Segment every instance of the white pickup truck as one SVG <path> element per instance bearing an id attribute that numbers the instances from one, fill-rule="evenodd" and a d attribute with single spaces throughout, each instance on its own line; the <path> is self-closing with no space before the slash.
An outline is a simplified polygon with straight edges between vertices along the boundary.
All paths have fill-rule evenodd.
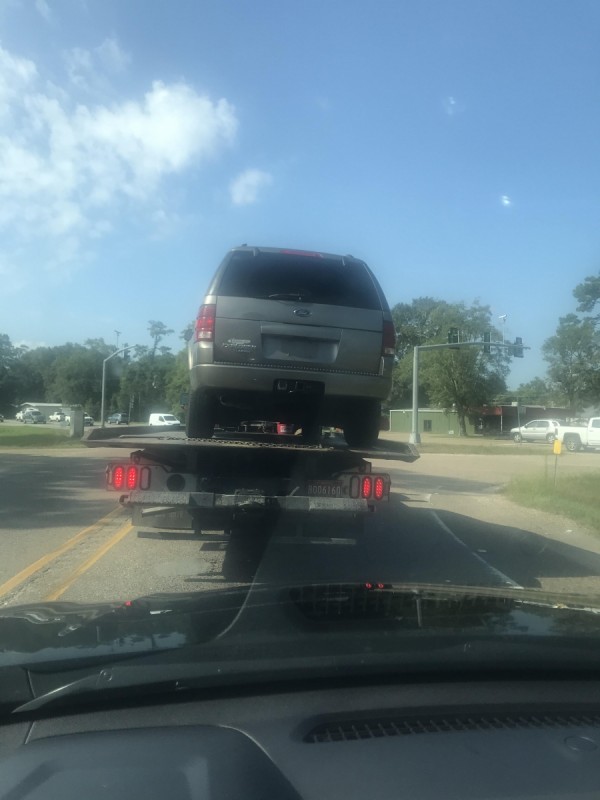
<path id="1" fill-rule="evenodd" d="M 568 451 L 573 452 L 588 448 L 600 448 L 600 417 L 593 417 L 589 419 L 587 426 L 576 427 L 574 426 L 560 426 L 558 429 L 558 438 L 563 444 Z"/>

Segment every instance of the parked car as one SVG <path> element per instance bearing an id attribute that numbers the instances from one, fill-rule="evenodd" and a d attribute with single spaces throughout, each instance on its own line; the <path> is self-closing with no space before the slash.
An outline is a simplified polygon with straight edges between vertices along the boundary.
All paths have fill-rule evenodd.
<path id="1" fill-rule="evenodd" d="M 46 417 L 40 412 L 36 410 L 26 410 L 23 415 L 23 423 L 42 424 L 46 424 Z"/>
<path id="2" fill-rule="evenodd" d="M 48 417 L 48 418 L 50 422 L 61 422 L 65 421 L 65 413 L 61 411 L 57 411 L 53 413 Z"/>
<path id="3" fill-rule="evenodd" d="M 510 432 L 512 437 L 515 442 L 524 442 L 528 441 L 535 442 L 545 442 L 552 443 L 558 437 L 558 430 L 562 421 L 555 419 L 540 419 L 531 421 L 519 427 L 512 428 Z"/>
<path id="4" fill-rule="evenodd" d="M 600 417 L 592 417 L 583 425 L 571 424 L 560 427 L 558 435 L 560 440 L 564 445 L 568 451 L 573 452 L 590 448 L 595 449 L 600 448 Z"/>
<path id="5" fill-rule="evenodd" d="M 25 413 L 29 411 L 39 411 L 39 409 L 33 407 L 29 407 L 18 411 L 15 417 L 16 421 L 23 421 Z"/>
<path id="6" fill-rule="evenodd" d="M 172 414 L 164 413 L 151 413 L 149 419 L 149 426 L 177 426 L 181 425 L 181 421 L 176 417 Z"/>
<path id="7" fill-rule="evenodd" d="M 84 426 L 94 426 L 94 421 L 92 417 L 86 413 L 84 413 L 84 423 L 83 421 Z M 71 414 L 65 414 L 64 420 L 67 424 L 71 424 Z"/>
<path id="8" fill-rule="evenodd" d="M 318 435 L 322 425 L 342 426 L 349 446 L 367 446 L 376 442 L 380 427 L 381 403 L 390 393 L 395 352 L 395 331 L 388 304 L 375 276 L 365 262 L 354 257 L 293 250 L 242 246 L 232 249 L 221 262 L 202 302 L 189 345 L 190 391 L 186 426 L 188 437 L 211 437 L 216 424 L 224 427 L 249 419 L 270 419 L 297 424 L 310 439 Z"/>
<path id="9" fill-rule="evenodd" d="M 128 414 L 120 412 L 115 412 L 108 416 L 106 422 L 109 424 L 129 424 L 129 419 Z"/>

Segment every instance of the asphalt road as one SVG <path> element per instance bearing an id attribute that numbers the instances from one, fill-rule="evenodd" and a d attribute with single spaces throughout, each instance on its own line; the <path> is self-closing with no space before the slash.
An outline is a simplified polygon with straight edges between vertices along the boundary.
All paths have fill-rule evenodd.
<path id="1" fill-rule="evenodd" d="M 511 471 L 510 457 L 476 456 L 428 456 L 409 466 L 385 465 L 396 488 L 389 504 L 367 517 L 363 530 L 342 517 L 315 514 L 307 525 L 296 525 L 284 514 L 268 529 L 260 524 L 226 537 L 222 531 L 207 531 L 202 538 L 192 532 L 132 527 L 127 514 L 104 489 L 104 470 L 107 459 L 125 453 L 100 449 L 82 452 L 54 451 L 44 454 L 3 452 L 0 464 L 0 605 L 55 600 L 86 602 L 134 598 L 148 593 L 213 589 L 253 580 L 270 583 L 325 581 L 406 582 L 538 588 L 600 592 L 600 547 L 596 539 L 560 520 L 513 506 L 497 494 L 498 487 Z M 532 469 L 526 457 L 515 457 L 512 469 Z"/>

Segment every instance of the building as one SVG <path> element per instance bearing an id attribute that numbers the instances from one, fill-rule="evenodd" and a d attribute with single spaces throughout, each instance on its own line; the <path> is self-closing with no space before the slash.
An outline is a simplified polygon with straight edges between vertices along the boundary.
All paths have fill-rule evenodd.
<path id="1" fill-rule="evenodd" d="M 450 409 L 442 409 L 422 408 L 418 410 L 419 433 L 449 436 L 459 436 L 458 414 Z M 395 409 L 389 411 L 391 432 L 404 433 L 412 433 L 412 409 Z M 466 423 L 468 436 L 477 433 L 476 424 L 471 419 L 467 418 Z"/>
<path id="2" fill-rule="evenodd" d="M 39 403 L 35 402 L 25 402 L 20 404 L 19 411 L 24 411 L 30 408 L 34 408 L 40 411 L 46 418 L 50 415 L 58 411 L 69 411 L 63 404 L 57 403 L 49 403 L 43 402 Z"/>

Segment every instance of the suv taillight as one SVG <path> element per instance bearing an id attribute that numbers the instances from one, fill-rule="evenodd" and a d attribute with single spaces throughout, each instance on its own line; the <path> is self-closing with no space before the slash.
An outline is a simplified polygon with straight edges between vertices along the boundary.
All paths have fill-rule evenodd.
<path id="1" fill-rule="evenodd" d="M 393 322 L 384 320 L 383 325 L 382 350 L 382 355 L 395 355 L 396 341 L 396 334 Z"/>
<path id="2" fill-rule="evenodd" d="M 216 304 L 206 304 L 201 306 L 195 324 L 195 328 L 194 335 L 195 341 L 213 341 L 214 339 L 216 308 Z"/>

